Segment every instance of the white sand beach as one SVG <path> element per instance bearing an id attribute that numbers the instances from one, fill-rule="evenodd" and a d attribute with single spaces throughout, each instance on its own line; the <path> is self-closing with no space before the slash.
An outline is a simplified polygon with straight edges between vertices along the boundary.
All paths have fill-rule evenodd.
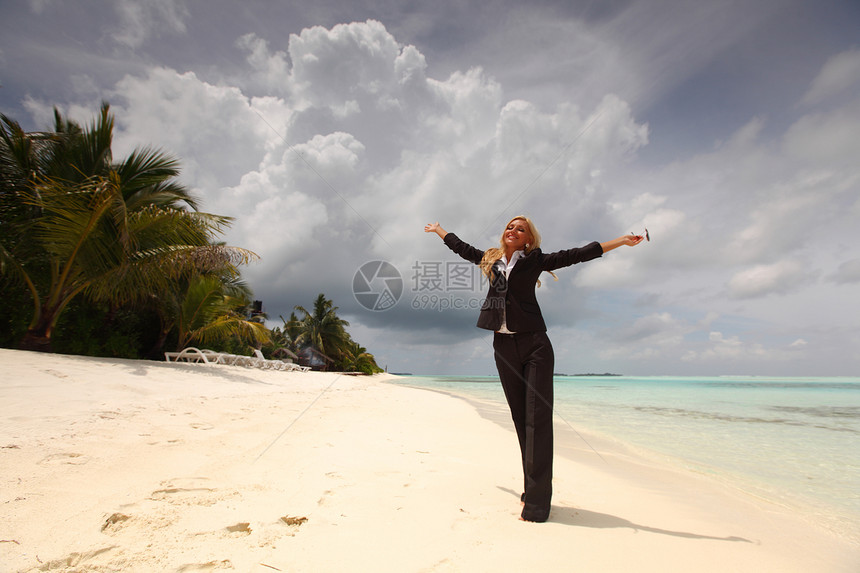
<path id="1" fill-rule="evenodd" d="M 233 366 L 178 364 L 0 351 L 0 571 L 278 571 L 469 572 L 526 570 L 600 572 L 740 572 L 855 573 L 860 570 L 860 546 L 791 510 L 752 497 L 705 477 L 664 466 L 601 442 L 599 458 L 566 425 L 557 425 L 553 511 L 547 524 L 519 522 L 521 477 L 513 428 L 504 426 L 505 411 L 479 411 L 466 401 L 438 393 L 387 383 L 388 376 L 356 377 L 327 373 L 273 372 Z"/>

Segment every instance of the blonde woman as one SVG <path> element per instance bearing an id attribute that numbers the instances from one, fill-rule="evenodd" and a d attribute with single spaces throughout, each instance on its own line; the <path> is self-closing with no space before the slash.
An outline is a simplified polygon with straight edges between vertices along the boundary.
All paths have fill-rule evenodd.
<path id="1" fill-rule="evenodd" d="M 535 287 L 540 285 L 539 274 L 594 259 L 622 245 L 635 246 L 645 239 L 641 235 L 626 235 L 604 243 L 593 242 L 585 246 L 551 253 L 543 253 L 540 248 L 540 235 L 531 220 L 524 216 L 517 216 L 507 224 L 501 236 L 499 247 L 482 251 L 464 242 L 453 233 L 448 233 L 437 222 L 425 225 L 425 232 L 435 232 L 454 253 L 479 266 L 491 285 L 480 312 L 477 327 L 494 331 L 494 355 L 500 379 L 512 416 L 520 446 L 524 479 L 522 521 L 545 522 L 550 514 L 553 447 L 552 419 L 554 354 L 535 294 Z"/>

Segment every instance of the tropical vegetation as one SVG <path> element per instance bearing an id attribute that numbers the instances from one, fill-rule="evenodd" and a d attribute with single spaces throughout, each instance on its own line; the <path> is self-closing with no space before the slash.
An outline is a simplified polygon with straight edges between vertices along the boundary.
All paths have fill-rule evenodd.
<path id="1" fill-rule="evenodd" d="M 299 318 L 293 311 L 288 321 L 282 317 L 283 329 L 276 327 L 273 331 L 273 336 L 284 347 L 299 355 L 308 353 L 308 349 L 314 349 L 314 356 L 308 356 L 307 360 L 316 360 L 322 368 L 340 371 L 360 372 L 368 374 L 383 372 L 372 355 L 363 347 L 353 340 L 345 328 L 349 323 L 337 316 L 338 307 L 321 292 L 315 300 L 310 310 L 298 304 L 294 309 L 303 315 Z"/>
<path id="2" fill-rule="evenodd" d="M 310 348 L 323 357 L 326 368 L 373 372 L 380 371 L 371 354 L 351 339 L 332 302 L 320 294 L 310 312 L 299 306 L 282 328 L 267 329 L 264 314 L 252 311 L 253 292 L 241 277 L 238 267 L 258 258 L 252 251 L 217 242 L 233 219 L 200 211 L 196 198 L 179 181 L 179 162 L 161 150 L 141 146 L 116 162 L 112 153 L 114 118 L 106 102 L 92 123 L 84 127 L 55 110 L 52 131 L 26 132 L 12 119 L 0 113 L 0 294 L 4 303 L 0 309 L 0 346 L 91 355 L 161 358 L 164 350 L 195 345 L 245 354 L 253 347 L 270 354 L 282 347 L 295 353 Z"/>

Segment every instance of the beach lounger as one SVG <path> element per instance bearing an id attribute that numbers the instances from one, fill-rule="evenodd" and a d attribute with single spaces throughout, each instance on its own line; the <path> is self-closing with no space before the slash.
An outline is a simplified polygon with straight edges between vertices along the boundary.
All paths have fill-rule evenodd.
<path id="1" fill-rule="evenodd" d="M 175 362 L 198 363 L 210 364 L 215 362 L 209 358 L 215 358 L 211 355 L 206 353 L 195 347 L 188 347 L 179 352 L 165 352 L 165 358 L 167 362 Z"/>
<path id="2" fill-rule="evenodd" d="M 284 365 L 283 370 L 287 371 L 304 372 L 310 371 L 312 369 L 309 367 L 303 366 L 290 362 L 283 361 Z"/>
<path id="3" fill-rule="evenodd" d="M 250 361 L 251 357 L 220 352 L 216 353 L 212 351 L 208 351 L 216 356 L 215 363 L 224 365 L 245 366 L 249 366 L 248 362 Z"/>
<path id="4" fill-rule="evenodd" d="M 205 349 L 199 349 L 195 347 L 188 347 L 179 352 L 165 352 L 165 359 L 169 362 L 177 362 L 230 365 L 245 365 L 245 363 L 250 357 L 236 355 Z"/>
<path id="5" fill-rule="evenodd" d="M 254 349 L 254 356 L 244 356 L 193 347 L 188 347 L 179 352 L 165 352 L 165 361 L 170 362 L 177 362 L 207 364 L 215 364 L 241 366 L 282 371 L 299 371 L 304 372 L 309 371 L 311 367 L 304 367 L 293 363 L 280 360 L 270 360 L 265 358 L 260 350 Z"/>
<path id="6" fill-rule="evenodd" d="M 259 349 L 254 349 L 254 355 L 251 359 L 252 363 L 251 365 L 259 368 L 283 371 L 287 369 L 287 363 L 280 360 L 274 360 L 266 359 Z"/>

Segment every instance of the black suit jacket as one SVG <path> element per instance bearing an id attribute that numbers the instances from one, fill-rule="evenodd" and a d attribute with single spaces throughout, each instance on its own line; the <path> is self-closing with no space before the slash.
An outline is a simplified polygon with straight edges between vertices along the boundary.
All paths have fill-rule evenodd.
<path id="1" fill-rule="evenodd" d="M 504 318 L 508 329 L 514 332 L 524 332 L 547 331 L 535 294 L 535 286 L 541 272 L 548 271 L 601 257 L 604 251 L 598 242 L 593 242 L 581 248 L 576 248 L 545 254 L 538 248 L 518 259 L 506 280 L 499 262 L 493 266 L 490 279 L 490 285 L 487 296 L 482 305 L 477 324 L 478 327 L 495 331 L 501 327 Z M 453 233 L 447 233 L 444 239 L 445 244 L 458 255 L 471 262 L 479 264 L 483 256 L 484 252 L 464 242 Z"/>

